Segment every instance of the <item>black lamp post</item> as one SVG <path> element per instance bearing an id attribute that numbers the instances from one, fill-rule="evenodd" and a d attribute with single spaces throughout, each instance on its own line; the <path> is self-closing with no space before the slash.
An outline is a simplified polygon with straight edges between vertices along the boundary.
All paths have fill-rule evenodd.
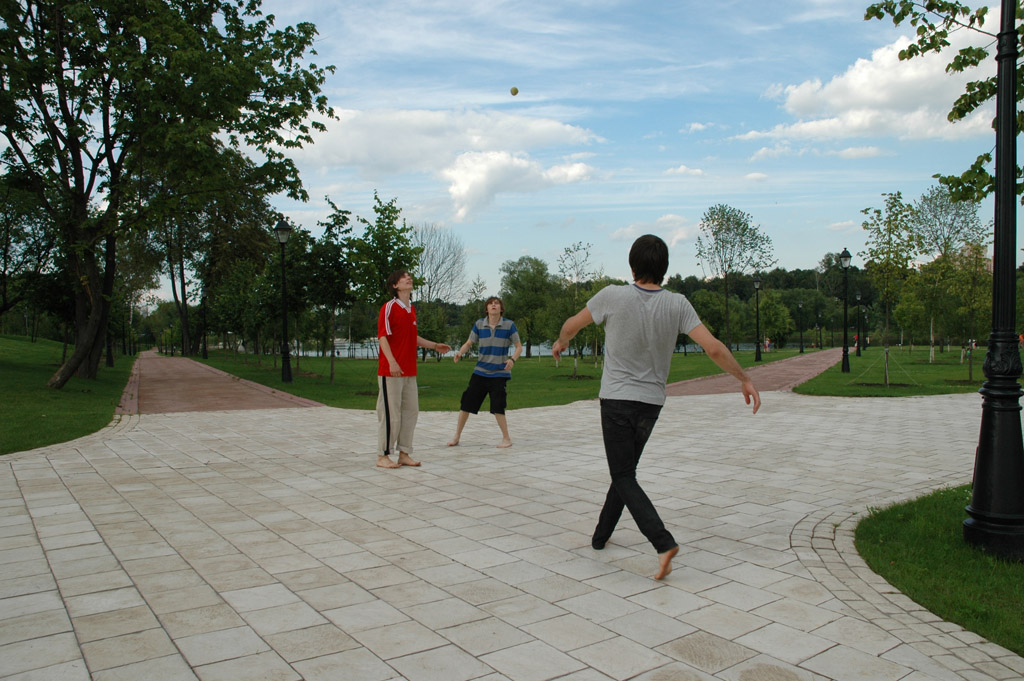
<path id="1" fill-rule="evenodd" d="M 845 246 L 840 255 L 840 263 L 843 270 L 844 280 L 844 292 L 843 301 L 844 305 L 843 324 L 843 337 L 842 358 L 841 373 L 850 373 L 848 338 L 848 271 L 853 257 Z"/>
<path id="2" fill-rule="evenodd" d="M 858 304 L 857 307 L 857 329 L 856 352 L 856 356 L 861 357 L 861 349 L 863 346 L 863 337 L 861 323 L 863 312 L 861 304 L 861 293 L 859 290 L 855 292 L 855 297 Z"/>
<path id="3" fill-rule="evenodd" d="M 816 328 L 818 332 L 818 346 L 819 350 L 823 348 L 822 337 L 822 332 L 821 315 L 820 311 L 817 315 L 818 319 Z"/>
<path id="4" fill-rule="evenodd" d="M 1020 407 L 1022 365 L 1014 327 L 1016 299 L 1015 283 L 1016 181 L 1016 62 L 1018 54 L 1015 20 L 1016 1 L 1003 0 L 997 57 L 997 107 L 992 327 L 984 367 L 987 380 L 979 391 L 983 397 L 979 444 L 976 451 L 971 503 L 965 509 L 969 517 L 963 521 L 963 535 L 966 542 L 1009 560 L 1024 561 L 1024 455 Z"/>
<path id="5" fill-rule="evenodd" d="M 754 361 L 758 362 L 762 361 L 762 355 L 761 350 L 762 342 L 759 323 L 759 291 L 761 283 L 759 276 L 755 274 L 753 281 L 753 285 L 755 289 L 755 316 L 756 322 L 755 355 Z"/>
<path id="6" fill-rule="evenodd" d="M 282 218 L 273 229 L 281 248 L 282 300 L 282 323 L 283 327 L 282 340 L 282 383 L 292 383 L 292 376 L 290 362 L 287 313 L 287 292 L 285 266 L 285 247 L 293 228 Z"/>
<path id="7" fill-rule="evenodd" d="M 804 354 L 803 327 L 803 314 L 802 316 L 803 301 L 798 301 L 798 323 L 800 338 L 800 343 L 799 352 Z"/>

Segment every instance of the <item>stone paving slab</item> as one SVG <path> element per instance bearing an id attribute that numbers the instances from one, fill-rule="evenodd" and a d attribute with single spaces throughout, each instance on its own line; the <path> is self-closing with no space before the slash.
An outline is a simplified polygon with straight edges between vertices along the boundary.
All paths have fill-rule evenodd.
<path id="1" fill-rule="evenodd" d="M 755 417 L 736 394 L 670 397 L 640 466 L 642 480 L 681 546 L 672 575 L 656 583 L 654 552 L 627 516 L 604 551 L 590 549 L 589 539 L 607 484 L 596 400 L 508 413 L 514 447 L 495 450 L 492 420 L 471 418 L 458 448 L 447 448 L 456 413 L 422 412 L 415 451 L 423 468 L 376 469 L 374 413 L 325 407 L 124 415 L 102 431 L 76 441 L 0 457 L 0 679 L 239 679 L 598 681 L 611 679 L 756 681 L 846 679 L 928 681 L 1024 678 L 1024 659 L 932 615 L 868 570 L 853 548 L 852 529 L 867 509 L 969 481 L 980 423 L 981 398 L 975 394 L 899 399 L 824 398 L 765 391 L 762 411 Z"/>

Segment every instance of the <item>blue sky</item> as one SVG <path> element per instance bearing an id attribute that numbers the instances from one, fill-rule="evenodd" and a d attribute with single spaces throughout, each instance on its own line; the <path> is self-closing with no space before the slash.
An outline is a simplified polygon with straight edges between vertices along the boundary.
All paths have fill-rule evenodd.
<path id="1" fill-rule="evenodd" d="M 970 120 L 950 125 L 945 116 L 966 80 L 943 72 L 947 57 L 897 61 L 911 29 L 863 19 L 865 4 L 845 0 L 735 1 L 642 3 L 611 0 L 548 1 L 358 0 L 332 4 L 317 0 L 264 0 L 264 13 L 275 15 L 277 27 L 311 20 L 319 29 L 315 64 L 337 66 L 323 88 L 338 117 L 312 146 L 293 154 L 311 199 L 306 205 L 278 198 L 272 203 L 298 225 L 317 233 L 316 222 L 327 214 L 326 196 L 356 214 L 372 219 L 373 192 L 397 201 L 410 225 L 431 224 L 453 229 L 467 248 L 467 281 L 479 277 L 497 294 L 502 263 L 528 254 L 545 260 L 554 272 L 563 249 L 577 242 L 591 243 L 593 269 L 627 279 L 626 253 L 635 236 L 656 232 L 670 244 L 670 273 L 703 275 L 694 254 L 701 215 L 720 202 L 747 212 L 772 240 L 778 264 L 789 269 L 815 267 L 825 253 L 848 247 L 863 264 L 862 208 L 883 206 L 883 193 L 899 191 L 912 202 L 934 183 L 932 174 L 964 171 L 977 154 L 994 148 L 993 107 Z M 987 45 L 989 38 L 962 34 L 953 38 Z M 980 209 L 983 222 L 992 219 L 991 201 Z"/>

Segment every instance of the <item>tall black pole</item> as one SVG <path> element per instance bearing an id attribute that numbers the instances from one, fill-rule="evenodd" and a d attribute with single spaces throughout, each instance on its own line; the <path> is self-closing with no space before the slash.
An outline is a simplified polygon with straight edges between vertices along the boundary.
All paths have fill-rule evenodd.
<path id="1" fill-rule="evenodd" d="M 863 310 L 858 297 L 857 316 L 857 327 L 856 350 L 856 356 L 861 357 L 861 349 L 863 345 L 863 335 L 861 322 L 863 314 Z"/>
<path id="2" fill-rule="evenodd" d="M 292 375 L 290 361 L 288 334 L 287 305 L 287 293 L 285 259 L 285 243 L 281 243 L 282 300 L 282 320 L 283 324 L 282 341 L 282 383 L 292 383 Z"/>
<path id="3" fill-rule="evenodd" d="M 842 356 L 841 373 L 850 373 L 849 353 L 848 342 L 848 267 L 844 265 L 843 270 L 844 275 L 843 318 L 843 339 Z"/>
<path id="4" fill-rule="evenodd" d="M 1015 15 L 1018 0 L 1003 0 L 998 47 L 995 216 L 993 271 L 993 326 L 984 365 L 987 380 L 979 391 L 983 397 L 980 436 L 976 455 L 971 503 L 965 509 L 969 517 L 963 521 L 963 535 L 966 542 L 1009 560 L 1024 561 L 1024 445 L 1022 441 L 1020 397 L 1023 393 L 1018 382 L 1022 369 L 1017 337 L 1014 331 L 1016 296 L 1015 288 L 1016 172 L 1016 62 L 1018 54 Z"/>
<path id="5" fill-rule="evenodd" d="M 759 286 L 755 285 L 755 309 L 756 327 L 755 350 L 755 356 L 754 361 L 758 362 L 762 361 L 762 356 L 761 349 L 762 343 L 759 322 Z"/>
<path id="6" fill-rule="evenodd" d="M 207 338 L 208 334 L 207 330 L 206 313 L 206 302 L 207 300 L 204 287 L 204 291 L 201 298 L 201 306 L 200 310 L 201 314 L 202 338 L 202 359 L 208 359 L 208 343 Z"/>

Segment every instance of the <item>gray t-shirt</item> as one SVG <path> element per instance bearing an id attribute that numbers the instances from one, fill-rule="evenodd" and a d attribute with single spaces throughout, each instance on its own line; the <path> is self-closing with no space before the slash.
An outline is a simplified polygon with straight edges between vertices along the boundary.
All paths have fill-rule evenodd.
<path id="1" fill-rule="evenodd" d="M 588 301 L 587 306 L 595 322 L 606 326 L 605 361 L 600 392 L 600 398 L 637 401 L 645 403 L 661 405 L 666 401 L 665 388 L 673 353 L 679 333 L 688 333 L 702 323 L 688 300 L 683 295 L 662 289 L 651 291 L 635 285 L 613 286 L 602 289 Z"/>

